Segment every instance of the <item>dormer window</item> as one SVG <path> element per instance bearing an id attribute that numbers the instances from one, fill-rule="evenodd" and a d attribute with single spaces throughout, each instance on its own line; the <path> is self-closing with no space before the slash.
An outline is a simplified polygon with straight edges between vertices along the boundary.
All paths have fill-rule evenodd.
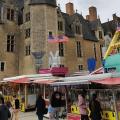
<path id="1" fill-rule="evenodd" d="M 61 31 L 63 30 L 63 22 L 62 21 L 58 21 L 58 30 Z"/>
<path id="2" fill-rule="evenodd" d="M 2 5 L 0 8 L 0 23 L 4 23 L 4 7 Z"/>
<path id="3" fill-rule="evenodd" d="M 27 18 L 25 18 L 26 22 L 30 21 L 30 12 L 28 12 L 29 13 L 26 13 L 25 17 Z"/>
<path id="4" fill-rule="evenodd" d="M 80 31 L 80 27 L 81 26 L 77 25 L 75 27 L 76 34 L 80 34 L 81 32 Z"/>
<path id="5" fill-rule="evenodd" d="M 103 38 L 102 33 L 102 31 L 99 31 L 99 39 L 102 39 Z"/>
<path id="6" fill-rule="evenodd" d="M 15 14 L 14 9 L 12 9 L 8 8 L 7 11 L 7 19 L 13 21 L 14 21 L 14 16 Z"/>

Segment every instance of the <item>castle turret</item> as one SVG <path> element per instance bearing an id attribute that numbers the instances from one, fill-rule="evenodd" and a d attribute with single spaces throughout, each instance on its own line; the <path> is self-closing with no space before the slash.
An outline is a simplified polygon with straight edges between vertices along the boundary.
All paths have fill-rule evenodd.
<path id="1" fill-rule="evenodd" d="M 45 68 L 48 68 L 49 53 L 50 49 L 49 51 L 50 45 L 55 49 L 53 50 L 57 49 L 57 45 L 55 45 L 48 44 L 48 37 L 51 33 L 54 36 L 58 35 L 57 34 L 57 27 L 58 29 L 57 20 L 57 13 L 56 4 L 56 0 L 30 0 L 30 12 L 31 30 L 31 36 L 30 40 L 31 46 L 31 51 L 33 54 L 36 53 L 42 54 L 41 63 L 42 64 L 41 66 Z M 47 52 L 48 54 L 46 54 Z"/>

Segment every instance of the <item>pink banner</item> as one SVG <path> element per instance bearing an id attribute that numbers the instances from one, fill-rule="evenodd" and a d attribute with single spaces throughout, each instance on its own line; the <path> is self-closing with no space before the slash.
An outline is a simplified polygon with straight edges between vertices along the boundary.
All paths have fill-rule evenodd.
<path id="1" fill-rule="evenodd" d="M 67 120 L 80 120 L 80 115 L 72 114 L 67 114 Z"/>
<path id="2" fill-rule="evenodd" d="M 51 73 L 51 70 L 49 69 L 40 69 L 39 72 L 39 74 L 46 74 Z"/>

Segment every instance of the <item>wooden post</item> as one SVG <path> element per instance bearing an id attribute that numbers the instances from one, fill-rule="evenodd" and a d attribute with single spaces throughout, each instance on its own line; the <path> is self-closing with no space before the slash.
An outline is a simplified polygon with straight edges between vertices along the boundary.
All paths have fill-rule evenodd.
<path id="1" fill-rule="evenodd" d="M 45 88 L 45 84 L 44 86 L 44 94 L 43 98 L 45 99 L 45 91 L 46 93 Z"/>
<path id="2" fill-rule="evenodd" d="M 116 95 L 115 92 L 116 94 L 115 90 L 112 90 L 113 92 L 112 91 L 113 95 L 113 100 L 114 104 L 115 114 L 116 120 L 119 120 L 117 107 L 116 99 Z"/>
<path id="3" fill-rule="evenodd" d="M 25 84 L 25 109 L 27 106 L 27 98 L 28 100 L 27 91 L 27 84 Z"/>

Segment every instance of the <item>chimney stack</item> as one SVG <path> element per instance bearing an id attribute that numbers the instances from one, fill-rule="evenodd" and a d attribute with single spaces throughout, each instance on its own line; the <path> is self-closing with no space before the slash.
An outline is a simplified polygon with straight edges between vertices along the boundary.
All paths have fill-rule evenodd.
<path id="1" fill-rule="evenodd" d="M 96 7 L 91 6 L 90 8 L 89 6 L 89 19 L 90 21 L 94 21 L 97 20 L 97 12 Z"/>
<path id="2" fill-rule="evenodd" d="M 74 7 L 73 3 L 70 2 L 66 4 L 66 13 L 70 15 L 70 16 L 74 14 Z"/>

